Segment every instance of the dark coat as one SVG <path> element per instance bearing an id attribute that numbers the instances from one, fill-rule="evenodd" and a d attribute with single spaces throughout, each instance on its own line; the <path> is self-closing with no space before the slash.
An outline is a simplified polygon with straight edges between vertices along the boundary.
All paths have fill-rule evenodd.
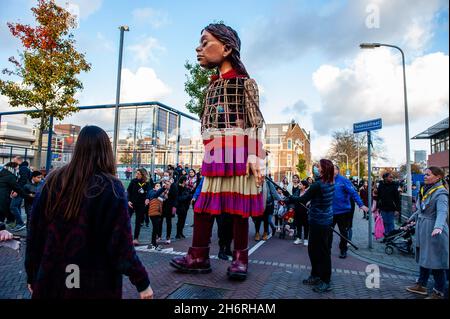
<path id="1" fill-rule="evenodd" d="M 147 273 L 137 255 L 132 242 L 131 226 L 127 208 L 127 201 L 122 183 L 115 178 L 113 184 L 103 175 L 101 181 L 92 179 L 89 189 L 98 193 L 89 193 L 83 203 L 78 217 L 72 221 L 65 221 L 61 212 L 51 221 L 47 223 L 44 213 L 45 204 L 49 197 L 48 191 L 45 186 L 34 202 L 31 217 L 26 248 L 25 267 L 29 283 L 33 290 L 32 298 L 109 298 L 120 299 L 122 295 L 122 274 L 127 275 L 138 291 L 143 291 L 150 285 Z M 66 285 L 66 281 L 71 272 L 68 268 L 69 264 L 79 266 L 80 286 L 76 289 L 69 289 Z M 103 189 L 99 195 L 99 189 Z M 92 187 L 95 181 L 96 186 Z"/>
<path id="2" fill-rule="evenodd" d="M 26 195 L 23 190 L 20 186 L 17 181 L 17 177 L 15 175 L 5 168 L 0 171 L 0 211 L 9 211 L 10 201 L 11 201 L 10 197 L 11 191 L 17 192 L 21 197 L 25 197 Z"/>
<path id="3" fill-rule="evenodd" d="M 128 201 L 132 202 L 134 207 L 135 206 L 145 206 L 145 200 L 150 189 L 150 185 L 148 182 L 144 183 L 140 182 L 141 181 L 137 179 L 133 179 L 130 183 L 127 189 Z M 142 187 L 143 192 L 139 192 L 139 191 Z"/>
<path id="4" fill-rule="evenodd" d="M 400 195 L 398 189 L 398 184 L 394 182 L 386 183 L 383 180 L 379 185 L 377 191 L 378 198 L 377 201 L 377 209 L 384 211 L 400 211 L 401 208 L 400 203 Z"/>
<path id="5" fill-rule="evenodd" d="M 172 216 L 172 208 L 175 207 L 177 200 L 178 189 L 176 184 L 178 183 L 174 182 L 171 186 L 169 190 L 167 199 L 163 202 L 163 216 L 169 217 Z"/>
<path id="6" fill-rule="evenodd" d="M 19 167 L 19 173 L 18 180 L 18 184 L 22 187 L 24 186 L 31 181 L 31 171 L 28 166 L 27 166 L 22 163 Z"/>
<path id="7" fill-rule="evenodd" d="M 308 221 L 310 225 L 316 225 L 327 226 L 332 225 L 333 221 L 333 207 L 332 207 L 334 195 L 334 184 L 321 182 L 323 180 L 318 180 L 312 184 L 302 196 L 290 196 L 287 203 L 294 203 L 298 202 L 305 205 L 309 202 L 311 202 L 308 217 Z"/>
<path id="8" fill-rule="evenodd" d="M 175 206 L 177 210 L 177 214 L 184 214 L 188 211 L 191 199 L 192 199 L 192 194 L 190 190 L 186 187 L 182 187 L 178 186 L 177 189 L 177 194 Z"/>

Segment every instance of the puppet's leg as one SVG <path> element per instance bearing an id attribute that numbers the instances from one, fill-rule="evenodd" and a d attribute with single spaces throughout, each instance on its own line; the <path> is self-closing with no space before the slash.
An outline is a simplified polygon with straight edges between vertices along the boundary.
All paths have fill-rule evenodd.
<path id="1" fill-rule="evenodd" d="M 233 234 L 234 244 L 233 259 L 231 265 L 228 269 L 227 274 L 232 279 L 236 279 L 245 280 L 247 275 L 248 265 L 248 231 L 249 227 L 248 222 L 248 218 L 242 217 L 243 216 L 233 215 Z"/>
<path id="2" fill-rule="evenodd" d="M 190 273 L 207 273 L 211 272 L 211 269 L 209 255 L 209 244 L 214 220 L 212 215 L 205 213 L 194 213 L 194 226 L 192 247 L 190 247 L 186 256 L 180 257 L 175 257 L 171 260 L 170 265 L 183 272 Z"/>

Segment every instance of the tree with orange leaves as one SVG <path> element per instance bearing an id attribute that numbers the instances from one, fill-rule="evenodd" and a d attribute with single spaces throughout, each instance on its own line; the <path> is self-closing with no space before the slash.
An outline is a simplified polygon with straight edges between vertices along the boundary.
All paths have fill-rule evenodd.
<path id="1" fill-rule="evenodd" d="M 76 51 L 74 37 L 71 31 L 76 25 L 75 18 L 66 10 L 58 5 L 52 0 L 39 0 L 37 6 L 31 9 L 36 20 L 36 26 L 25 25 L 18 23 L 11 23 L 7 24 L 12 35 L 20 40 L 24 48 L 19 60 L 14 57 L 8 59 L 14 66 L 14 70 L 4 69 L 2 73 L 19 79 L 22 81 L 4 80 L 0 79 L 0 93 L 8 97 L 10 105 L 15 107 L 19 106 L 36 109 L 29 115 L 33 118 L 40 118 L 38 142 L 37 165 L 40 165 L 43 131 L 49 128 L 49 120 L 51 116 L 60 120 L 72 113 L 78 111 L 75 105 L 79 102 L 74 97 L 75 93 L 83 88 L 81 81 L 76 76 L 82 72 L 88 72 L 91 66 L 85 59 L 85 55 Z"/>

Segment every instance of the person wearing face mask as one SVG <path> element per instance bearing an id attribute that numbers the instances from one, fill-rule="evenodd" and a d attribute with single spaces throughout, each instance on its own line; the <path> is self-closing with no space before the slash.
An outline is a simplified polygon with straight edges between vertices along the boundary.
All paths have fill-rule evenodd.
<path id="1" fill-rule="evenodd" d="M 318 176 L 315 181 L 302 196 L 291 196 L 284 202 L 287 204 L 299 202 L 305 205 L 310 201 L 310 207 L 308 216 L 309 228 L 309 234 L 308 253 L 312 267 L 310 276 L 303 280 L 303 284 L 313 286 L 314 291 L 320 293 L 327 292 L 333 290 L 330 284 L 331 276 L 331 250 L 333 215 L 333 199 L 335 190 L 334 171 L 333 163 L 329 160 L 325 159 L 321 159 L 317 172 Z"/>
<path id="2" fill-rule="evenodd" d="M 318 163 L 314 163 L 312 168 L 312 172 L 314 180 L 316 180 L 320 178 L 319 164 Z"/>
<path id="3" fill-rule="evenodd" d="M 162 229 L 164 222 L 164 218 L 166 221 L 166 237 L 165 244 L 171 244 L 172 219 L 175 215 L 176 210 L 175 203 L 176 205 L 177 189 L 177 184 L 172 180 L 168 171 L 166 171 L 163 175 L 162 181 L 163 183 L 168 181 L 171 182 L 171 186 L 170 186 L 167 198 L 163 203 L 162 213 L 160 223 L 158 238 L 162 238 Z"/>
<path id="4" fill-rule="evenodd" d="M 416 261 L 420 267 L 420 275 L 415 285 L 406 288 L 407 291 L 425 296 L 428 295 L 427 286 L 429 276 L 432 272 L 434 279 L 434 286 L 432 294 L 426 299 L 443 299 L 444 295 L 446 280 L 446 272 L 449 268 L 449 241 L 448 218 L 448 186 L 444 179 L 444 171 L 438 167 L 429 167 L 425 172 L 425 185 L 421 188 L 416 206 L 416 211 L 408 220 L 407 224 L 411 226 L 415 225 L 415 231 Z"/>

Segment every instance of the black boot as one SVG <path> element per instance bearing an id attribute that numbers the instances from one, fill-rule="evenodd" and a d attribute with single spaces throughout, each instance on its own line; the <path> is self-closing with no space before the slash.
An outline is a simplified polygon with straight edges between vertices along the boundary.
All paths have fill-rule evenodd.
<path id="1" fill-rule="evenodd" d="M 225 247 L 220 247 L 219 253 L 218 254 L 218 258 L 224 260 L 228 260 L 228 257 L 225 252 Z"/>
<path id="2" fill-rule="evenodd" d="M 227 245 L 225 249 L 225 255 L 232 257 L 232 253 L 230 245 Z"/>

